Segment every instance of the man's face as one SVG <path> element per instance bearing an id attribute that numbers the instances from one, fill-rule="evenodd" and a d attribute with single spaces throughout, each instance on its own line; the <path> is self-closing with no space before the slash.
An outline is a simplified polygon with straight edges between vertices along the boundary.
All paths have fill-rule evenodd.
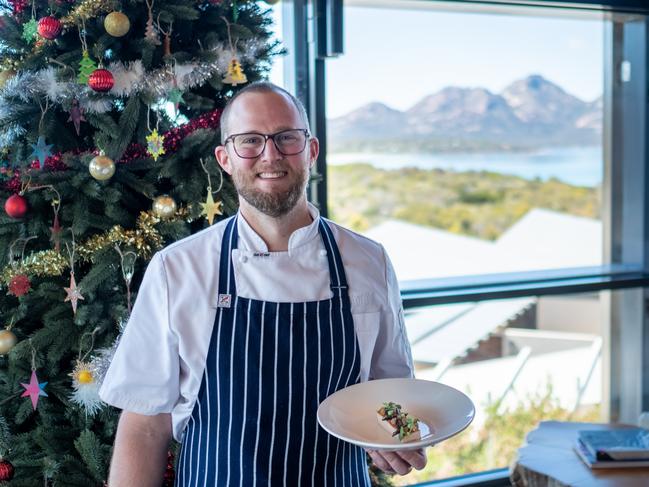
<path id="1" fill-rule="evenodd" d="M 259 157 L 252 159 L 243 158 L 237 155 L 231 142 L 216 148 L 215 154 L 222 168 L 230 175 L 241 198 L 250 205 L 268 216 L 279 217 L 288 213 L 304 196 L 310 168 L 317 157 L 318 147 L 317 138 L 308 140 L 304 151 L 294 155 L 286 156 L 280 153 L 272 140 L 267 140 L 264 150 Z M 232 106 L 229 117 L 229 135 L 253 132 L 264 134 L 273 134 L 284 130 L 306 128 L 297 109 L 290 100 L 280 93 L 270 92 L 250 92 L 239 97 Z"/>

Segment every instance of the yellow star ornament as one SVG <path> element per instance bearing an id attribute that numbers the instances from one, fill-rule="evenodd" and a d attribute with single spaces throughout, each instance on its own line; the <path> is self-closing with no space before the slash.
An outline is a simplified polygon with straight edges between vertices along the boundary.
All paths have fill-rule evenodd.
<path id="1" fill-rule="evenodd" d="M 201 215 L 206 216 L 210 225 L 212 225 L 215 215 L 222 215 L 222 201 L 214 202 L 212 194 L 211 188 L 208 188 L 207 197 L 205 203 L 200 203 L 202 210 Z"/>
<path id="2" fill-rule="evenodd" d="M 147 145 L 147 151 L 156 162 L 159 156 L 165 154 L 164 143 L 164 135 L 159 135 L 156 128 L 146 137 Z"/>

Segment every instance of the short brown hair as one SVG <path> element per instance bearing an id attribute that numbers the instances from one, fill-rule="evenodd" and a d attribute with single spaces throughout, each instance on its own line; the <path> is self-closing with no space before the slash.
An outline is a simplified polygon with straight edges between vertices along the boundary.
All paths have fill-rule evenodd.
<path id="1" fill-rule="evenodd" d="M 229 131 L 229 120 L 231 107 L 237 98 L 246 93 L 252 92 L 257 93 L 276 93 L 287 96 L 295 106 L 304 122 L 306 129 L 310 132 L 308 116 L 304 105 L 294 96 L 286 90 L 268 81 L 259 81 L 250 84 L 238 91 L 226 104 L 220 118 L 221 144 L 225 144 Z"/>

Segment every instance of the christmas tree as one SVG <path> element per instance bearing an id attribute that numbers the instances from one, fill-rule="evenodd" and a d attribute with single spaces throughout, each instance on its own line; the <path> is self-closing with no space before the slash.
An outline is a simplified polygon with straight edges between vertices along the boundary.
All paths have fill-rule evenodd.
<path id="1" fill-rule="evenodd" d="M 0 3 L 0 198 L 5 205 L 0 218 L 0 477 L 16 486 L 54 485 L 101 486 L 106 480 L 118 411 L 100 402 L 97 392 L 117 337 L 127 319 L 145 267 L 155 251 L 236 211 L 236 195 L 229 180 L 223 179 L 212 154 L 219 139 L 219 113 L 234 90 L 265 75 L 280 47 L 271 39 L 269 7 L 248 1 L 192 0 L 11 0 Z"/>

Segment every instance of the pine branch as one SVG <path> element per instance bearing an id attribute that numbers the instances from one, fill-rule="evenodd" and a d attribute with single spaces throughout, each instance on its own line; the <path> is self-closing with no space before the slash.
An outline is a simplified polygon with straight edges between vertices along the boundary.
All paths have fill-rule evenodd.
<path id="1" fill-rule="evenodd" d="M 11 434 L 10 430 L 9 425 L 5 417 L 0 415 L 0 456 L 6 456 L 6 455 L 10 448 L 11 442 Z"/>
<path id="2" fill-rule="evenodd" d="M 105 459 L 106 455 L 101 443 L 95 434 L 89 430 L 84 430 L 74 442 L 75 447 L 96 481 L 101 482 L 106 478 L 105 471 Z"/>
<path id="3" fill-rule="evenodd" d="M 114 160 L 121 158 L 124 152 L 131 141 L 136 130 L 140 113 L 141 103 L 139 97 L 133 97 L 129 99 L 119 120 L 119 125 L 120 129 L 112 141 L 105 150 L 109 156 Z"/>

